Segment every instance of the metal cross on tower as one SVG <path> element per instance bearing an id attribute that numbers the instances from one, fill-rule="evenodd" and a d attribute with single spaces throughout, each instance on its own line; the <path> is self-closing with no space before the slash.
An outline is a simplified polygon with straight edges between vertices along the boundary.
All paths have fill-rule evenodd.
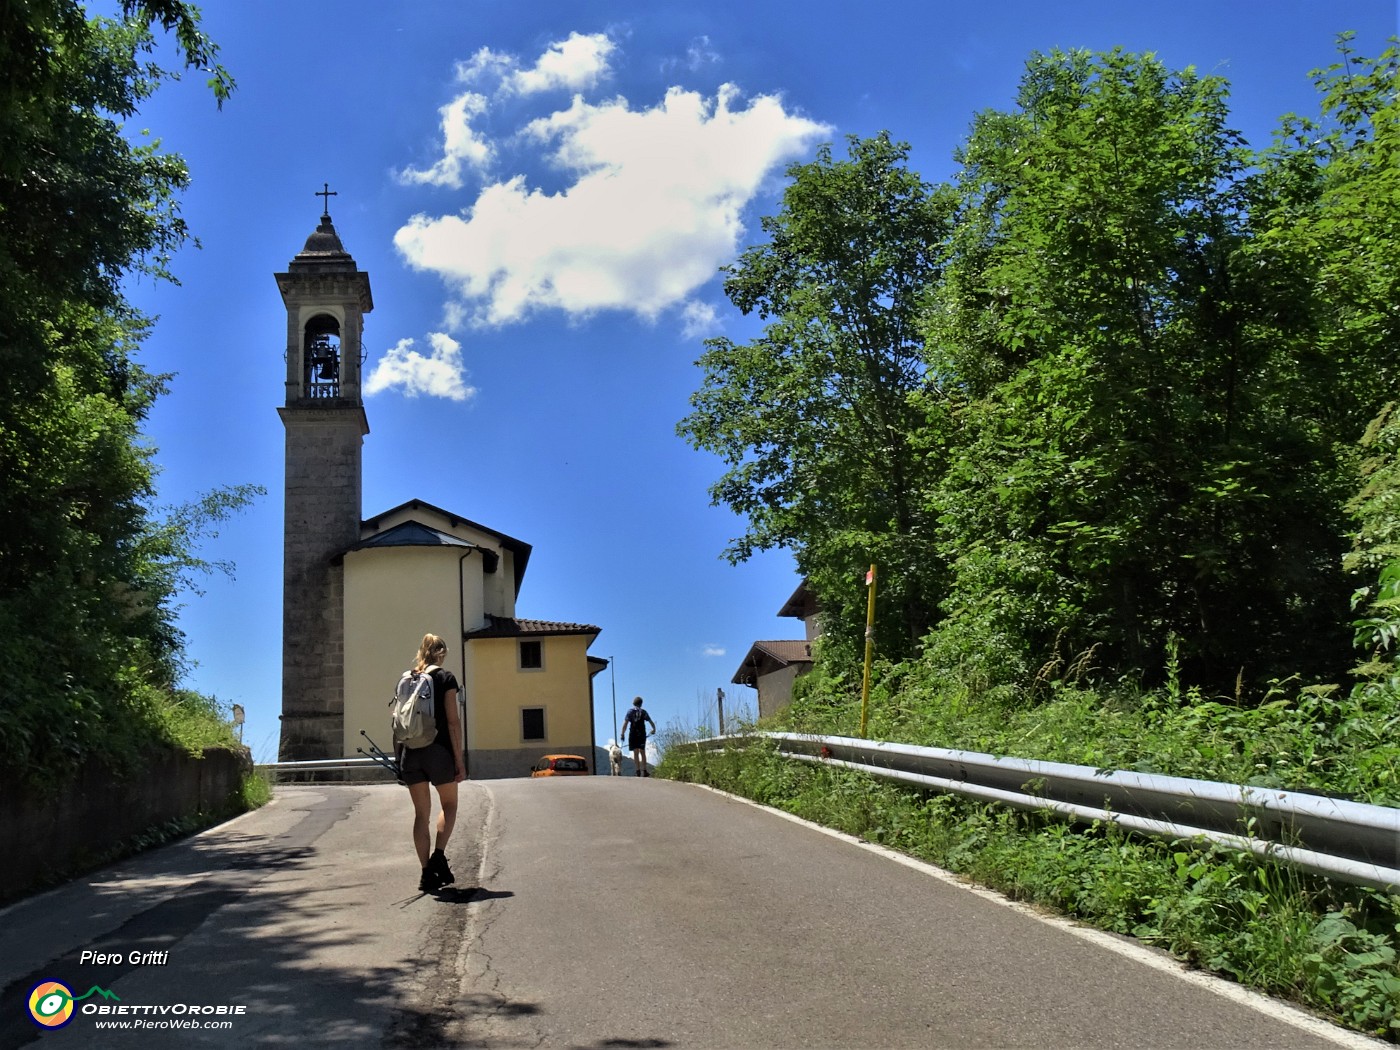
<path id="1" fill-rule="evenodd" d="M 323 183 L 323 191 L 317 191 L 314 195 L 324 197 L 323 208 L 323 215 L 328 218 L 329 214 L 328 210 L 329 196 L 334 196 L 338 195 L 338 191 L 329 191 L 328 182 Z"/>

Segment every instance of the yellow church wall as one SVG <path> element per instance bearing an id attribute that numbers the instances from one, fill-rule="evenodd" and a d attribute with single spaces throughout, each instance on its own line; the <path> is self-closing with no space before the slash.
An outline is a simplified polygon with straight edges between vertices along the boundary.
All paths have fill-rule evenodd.
<path id="1" fill-rule="evenodd" d="M 483 575 L 480 564 L 466 575 L 477 577 L 477 592 L 482 599 L 473 606 L 469 603 L 465 630 L 470 631 L 486 625 L 485 613 L 508 617 L 515 617 L 515 557 L 512 551 L 501 545 L 500 538 L 482 529 L 476 528 L 458 518 L 437 512 L 428 506 L 417 505 L 398 509 L 375 518 L 374 533 L 380 533 L 410 521 L 418 522 L 495 553 L 499 559 L 497 572 Z M 474 620 L 471 611 L 474 607 L 476 611 Z"/>
<path id="2" fill-rule="evenodd" d="M 388 702 L 397 677 L 412 664 L 424 632 L 443 636 L 449 648 L 445 665 L 462 683 L 469 680 L 461 638 L 464 607 L 469 629 L 481 622 L 482 588 L 478 554 L 470 555 L 459 590 L 459 562 L 464 548 L 406 546 L 373 548 L 346 553 L 344 570 L 345 690 L 344 755 L 355 756 L 357 747 L 365 745 L 359 731 L 364 730 L 382 747 L 390 750 Z"/>

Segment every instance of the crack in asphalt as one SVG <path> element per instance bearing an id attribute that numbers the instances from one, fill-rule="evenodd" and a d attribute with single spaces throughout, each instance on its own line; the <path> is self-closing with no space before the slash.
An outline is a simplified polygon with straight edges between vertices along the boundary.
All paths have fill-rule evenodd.
<path id="1" fill-rule="evenodd" d="M 435 1047 L 536 1047 L 544 1040 L 541 1034 L 524 1019 L 539 1011 L 533 1004 L 515 1003 L 500 991 L 500 980 L 481 944 L 501 906 L 494 902 L 511 894 L 483 889 L 500 876 L 494 846 L 498 836 L 499 811 L 490 788 L 481 787 L 485 802 L 471 828 L 465 848 L 454 850 L 460 870 L 473 872 L 471 889 L 450 888 L 421 898 L 448 907 L 439 909 L 427 931 L 409 989 L 386 1029 L 382 1045 L 393 1050 L 424 1050 Z"/>

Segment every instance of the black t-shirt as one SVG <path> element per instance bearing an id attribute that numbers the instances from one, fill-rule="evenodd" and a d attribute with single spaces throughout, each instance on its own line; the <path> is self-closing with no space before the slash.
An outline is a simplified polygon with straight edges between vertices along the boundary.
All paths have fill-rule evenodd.
<path id="1" fill-rule="evenodd" d="M 644 708 L 633 707 L 626 715 L 624 721 L 629 724 L 628 729 L 629 743 L 639 741 L 644 744 L 646 737 L 645 723 L 651 719 Z"/>
<path id="2" fill-rule="evenodd" d="M 448 692 L 458 690 L 459 684 L 453 673 L 446 669 L 439 667 L 431 672 L 434 689 L 434 714 L 437 730 L 433 745 L 439 744 L 451 751 L 452 743 L 447 717 L 446 696 Z"/>

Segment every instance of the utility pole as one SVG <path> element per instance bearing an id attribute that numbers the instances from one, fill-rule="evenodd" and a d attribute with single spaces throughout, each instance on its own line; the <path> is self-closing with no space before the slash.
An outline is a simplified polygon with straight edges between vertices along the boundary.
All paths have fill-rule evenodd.
<path id="1" fill-rule="evenodd" d="M 723 702 L 725 694 L 722 688 L 717 688 L 718 727 L 720 736 L 723 736 L 725 732 L 724 725 L 724 721 Z"/>
<path id="2" fill-rule="evenodd" d="M 611 675 L 612 693 L 612 727 L 615 727 L 610 731 L 610 735 L 616 742 L 616 727 L 619 725 L 616 714 L 616 694 L 615 671 L 615 657 L 609 656 L 609 663 Z"/>

